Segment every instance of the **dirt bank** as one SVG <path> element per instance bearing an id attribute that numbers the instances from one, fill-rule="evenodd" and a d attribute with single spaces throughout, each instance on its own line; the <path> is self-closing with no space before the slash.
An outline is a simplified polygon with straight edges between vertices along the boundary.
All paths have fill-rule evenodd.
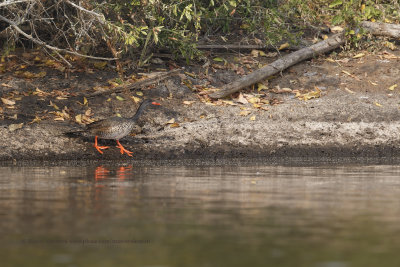
<path id="1" fill-rule="evenodd" d="M 190 90 L 197 87 L 187 86 L 187 81 L 200 85 L 207 81 L 209 86 L 217 87 L 236 78 L 241 69 L 213 68 L 208 77 L 201 76 L 205 69 L 201 67 L 186 67 L 186 71 L 197 76 L 182 75 L 148 88 L 141 89 L 139 94 L 133 92 L 88 98 L 85 104 L 81 92 L 90 92 L 94 87 L 107 85 L 107 81 L 117 76 L 113 71 L 105 70 L 74 72 L 67 77 L 58 70 L 44 66 L 29 66 L 32 72 L 46 71 L 46 76 L 33 79 L 15 76 L 15 68 L 1 75 L 0 88 L 1 97 L 15 102 L 15 104 L 1 103 L 0 135 L 2 139 L 0 146 L 0 160 L 60 160 L 131 159 L 114 147 L 115 141 L 103 140 L 103 144 L 112 145 L 101 155 L 93 147 L 93 138 L 74 138 L 64 135 L 67 131 L 81 127 L 76 121 L 77 115 L 86 113 L 93 120 L 107 117 L 119 113 L 123 116 L 130 116 L 138 106 L 129 96 L 154 98 L 162 103 L 162 109 L 150 111 L 141 121 L 142 131 L 135 136 L 126 137 L 120 141 L 125 147 L 134 152 L 134 159 L 203 159 L 273 157 L 339 157 L 352 156 L 375 157 L 400 157 L 399 87 L 392 86 L 400 83 L 400 54 L 397 50 L 366 55 L 354 58 L 350 56 L 336 60 L 323 57 L 304 62 L 293 67 L 269 81 L 268 90 L 247 89 L 242 96 L 247 100 L 238 100 L 238 95 L 224 101 L 209 102 L 199 90 Z M 317 97 L 306 101 L 299 98 L 309 92 L 317 92 L 316 86 L 320 91 Z M 71 117 L 60 119 L 63 108 Z M 281 88 L 289 88 L 293 91 L 281 92 Z M 274 59 L 268 57 L 267 62 Z"/>

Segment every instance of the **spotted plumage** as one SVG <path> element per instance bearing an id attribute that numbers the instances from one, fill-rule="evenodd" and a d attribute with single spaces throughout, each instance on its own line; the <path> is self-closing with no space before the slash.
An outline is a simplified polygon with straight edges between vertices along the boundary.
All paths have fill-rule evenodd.
<path id="1" fill-rule="evenodd" d="M 127 150 L 120 144 L 119 139 L 120 139 L 130 134 L 132 130 L 136 127 L 138 120 L 143 113 L 146 109 L 153 105 L 160 105 L 160 104 L 151 100 L 144 100 L 140 105 L 134 116 L 129 118 L 116 117 L 112 117 L 94 122 L 86 126 L 85 130 L 70 133 L 78 133 L 78 132 L 95 136 L 95 142 L 94 146 L 99 152 L 99 153 L 103 154 L 103 149 L 107 149 L 107 146 L 98 146 L 97 138 L 106 139 L 114 139 L 116 140 L 121 153 L 122 154 L 126 153 L 128 156 L 132 156 L 132 152 Z"/>

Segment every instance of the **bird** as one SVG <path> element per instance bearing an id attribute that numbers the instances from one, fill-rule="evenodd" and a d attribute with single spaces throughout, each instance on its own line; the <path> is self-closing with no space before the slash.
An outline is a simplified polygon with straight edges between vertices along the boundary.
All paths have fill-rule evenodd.
<path id="1" fill-rule="evenodd" d="M 116 140 L 119 149 L 121 154 L 125 153 L 132 158 L 132 152 L 124 148 L 118 140 L 130 134 L 137 124 L 138 120 L 145 110 L 149 108 L 153 105 L 158 106 L 162 104 L 149 99 L 147 99 L 142 101 L 136 112 L 133 116 L 128 118 L 118 117 L 111 117 L 88 124 L 84 130 L 70 132 L 67 134 L 72 134 L 81 133 L 88 134 L 95 137 L 95 141 L 94 146 L 99 153 L 103 155 L 103 150 L 109 148 L 108 146 L 98 146 L 98 138 L 103 139 L 109 139 Z"/>

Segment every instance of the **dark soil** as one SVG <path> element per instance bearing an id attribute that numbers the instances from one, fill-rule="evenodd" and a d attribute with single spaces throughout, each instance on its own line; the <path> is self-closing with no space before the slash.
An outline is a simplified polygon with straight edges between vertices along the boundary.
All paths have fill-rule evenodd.
<path id="1" fill-rule="evenodd" d="M 350 157 L 400 157 L 399 119 L 400 63 L 400 51 L 365 52 L 365 56 L 357 58 L 341 55 L 335 60 L 322 57 L 301 63 L 268 80 L 268 88 L 258 92 L 256 87 L 242 91 L 243 96 L 249 100 L 256 96 L 259 105 L 243 104 L 237 101 L 238 93 L 223 101 L 212 101 L 205 96 L 208 88 L 219 87 L 236 79 L 242 75 L 276 59 L 278 55 L 261 56 L 255 57 L 250 54 L 219 54 L 226 62 L 212 62 L 216 55 L 210 55 L 210 64 L 201 63 L 185 66 L 185 72 L 154 85 L 135 91 L 93 97 L 84 102 L 84 97 L 100 87 L 109 89 L 111 80 L 115 82 L 118 75 L 110 65 L 101 70 L 94 68 L 90 61 L 76 62 L 74 69 L 66 70 L 55 64 L 44 64 L 46 56 L 38 52 L 17 53 L 7 58 L 0 76 L 0 97 L 16 102 L 12 106 L 0 101 L 0 135 L 4 139 L 0 146 L 0 160 L 113 160 L 117 159 L 132 160 L 126 155 L 121 155 L 113 140 L 102 140 L 101 143 L 112 146 L 101 155 L 93 147 L 93 138 L 67 136 L 65 132 L 85 127 L 77 122 L 76 115 L 87 113 L 89 119 L 96 120 L 119 114 L 124 117 L 133 115 L 138 105 L 131 97 L 152 98 L 162 103 L 162 108 L 150 111 L 141 120 L 137 135 L 126 137 L 120 141 L 125 147 L 134 152 L 134 159 L 203 159 L 242 158 L 325 157 L 329 158 Z M 296 97 L 296 92 L 300 94 L 315 91 L 315 86 L 321 90 L 320 97 L 305 101 Z M 150 73 L 161 66 L 152 66 L 147 69 L 126 74 L 123 80 L 128 81 L 132 74 L 139 78 L 138 72 Z M 165 62 L 160 68 L 168 69 L 177 63 Z M 27 77 L 32 73 L 36 74 L 46 72 L 43 77 Z M 64 111 L 68 116 L 62 119 L 55 113 Z M 297 91 L 281 92 L 282 87 Z M 395 83 L 399 86 L 390 89 Z"/>

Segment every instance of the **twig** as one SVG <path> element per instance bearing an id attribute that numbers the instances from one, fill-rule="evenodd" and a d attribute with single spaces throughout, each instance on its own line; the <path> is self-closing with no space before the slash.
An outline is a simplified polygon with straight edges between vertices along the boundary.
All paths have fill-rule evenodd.
<path id="1" fill-rule="evenodd" d="M 82 11 L 97 17 L 99 18 L 101 23 L 104 24 L 105 24 L 105 19 L 103 15 L 90 10 L 88 10 L 80 6 L 75 4 L 76 3 L 73 3 L 68 0 L 66 0 L 67 3 Z"/>
<path id="2" fill-rule="evenodd" d="M 206 50 L 210 49 L 225 50 L 247 50 L 260 49 L 273 50 L 277 50 L 277 48 L 272 46 L 262 45 L 251 45 L 231 44 L 222 45 L 212 44 L 207 45 L 203 44 L 199 44 L 195 47 L 198 49 L 202 49 Z M 284 49 L 287 50 L 298 50 L 303 48 L 304 47 L 296 46 L 290 46 Z"/>
<path id="3" fill-rule="evenodd" d="M 67 53 L 70 54 L 81 57 L 98 60 L 103 60 L 108 61 L 117 60 L 117 58 L 108 58 L 91 56 L 85 55 L 75 52 L 64 49 L 59 48 L 57 47 L 51 46 L 42 41 L 38 39 L 33 37 L 33 36 L 26 33 L 19 28 L 16 23 L 0 15 L 0 20 L 2 20 L 9 24 L 13 28 L 19 33 L 33 42 L 40 46 L 46 47 L 46 48 L 54 51 Z"/>
<path id="4" fill-rule="evenodd" d="M 1 7 L 14 4 L 19 3 L 28 2 L 32 2 L 32 0 L 14 0 L 16 1 L 9 0 L 11 1 L 6 1 L 2 3 L 0 3 L 0 7 Z"/>
<path id="5" fill-rule="evenodd" d="M 58 55 L 57 56 L 61 58 L 61 60 L 71 68 L 72 66 L 72 64 L 65 59 L 58 51 L 56 51 L 54 52 Z"/>
<path id="6" fill-rule="evenodd" d="M 141 88 L 155 83 L 165 79 L 176 74 L 181 70 L 179 69 L 175 69 L 168 72 L 161 73 L 160 75 L 143 80 L 127 85 L 122 85 L 108 90 L 102 91 L 98 91 L 88 95 L 88 97 L 92 97 L 100 95 L 107 95 L 112 93 L 119 92 L 126 90 L 131 90 Z"/>

